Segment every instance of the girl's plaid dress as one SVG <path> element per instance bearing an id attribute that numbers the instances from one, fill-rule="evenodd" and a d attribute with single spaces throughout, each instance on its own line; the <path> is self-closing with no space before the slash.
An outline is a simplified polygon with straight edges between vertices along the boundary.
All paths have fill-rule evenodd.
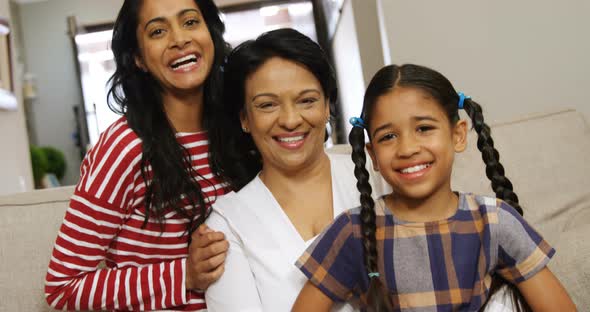
<path id="1" fill-rule="evenodd" d="M 459 206 L 456 214 L 446 220 L 423 223 L 404 222 L 396 218 L 385 205 L 382 197 L 375 203 L 380 279 L 387 288 L 397 311 L 474 311 L 479 309 L 487 297 L 492 274 L 498 274 L 511 283 L 519 283 L 529 278 L 546 266 L 555 251 L 511 206 L 499 199 L 462 193 L 459 197 Z M 365 269 L 360 225 L 360 207 L 342 214 L 326 229 L 297 261 L 297 265 L 306 276 L 328 296 L 336 301 L 350 301 L 362 307 L 369 282 L 368 273 Z"/>

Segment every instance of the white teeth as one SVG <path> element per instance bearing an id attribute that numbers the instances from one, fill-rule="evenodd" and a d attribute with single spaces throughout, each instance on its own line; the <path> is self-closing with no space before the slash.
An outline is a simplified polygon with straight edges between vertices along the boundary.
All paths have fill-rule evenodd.
<path id="1" fill-rule="evenodd" d="M 174 68 L 175 70 L 182 69 L 192 66 L 193 63 L 187 63 L 182 65 L 181 65 Z"/>
<path id="2" fill-rule="evenodd" d="M 186 56 L 176 60 L 170 65 L 175 66 L 178 64 L 189 60 L 195 62 L 197 61 L 197 59 L 196 55 L 192 54 Z"/>
<path id="3" fill-rule="evenodd" d="M 423 165 L 419 165 L 407 168 L 400 170 L 400 172 L 405 174 L 406 173 L 412 173 L 417 172 L 426 168 L 430 167 L 430 164 L 421 164 Z"/>
<path id="4" fill-rule="evenodd" d="M 276 138 L 279 140 L 277 141 L 289 143 L 295 142 L 301 140 L 303 140 L 304 136 L 302 134 L 301 136 L 292 137 Z"/>

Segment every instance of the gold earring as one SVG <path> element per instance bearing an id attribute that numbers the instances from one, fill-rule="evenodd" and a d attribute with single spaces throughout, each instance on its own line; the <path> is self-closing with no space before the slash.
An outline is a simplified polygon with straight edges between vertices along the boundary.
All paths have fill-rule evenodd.
<path id="1" fill-rule="evenodd" d="M 248 133 L 248 128 L 244 126 L 245 127 L 242 127 L 243 132 Z"/>

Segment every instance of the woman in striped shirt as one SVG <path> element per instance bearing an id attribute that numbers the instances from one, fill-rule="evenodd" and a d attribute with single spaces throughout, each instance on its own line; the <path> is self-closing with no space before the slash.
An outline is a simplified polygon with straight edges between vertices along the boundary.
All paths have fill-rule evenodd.
<path id="1" fill-rule="evenodd" d="M 201 290 L 205 288 L 222 273 L 227 246 L 222 233 L 207 231 L 203 226 L 196 230 L 206 219 L 209 205 L 228 190 L 212 173 L 208 159 L 208 116 L 221 95 L 221 66 L 228 48 L 223 38 L 224 26 L 213 0 L 125 0 L 114 26 L 112 47 L 117 67 L 111 81 L 109 96 L 114 102 L 108 105 L 123 116 L 106 130 L 83 160 L 80 178 L 56 240 L 45 283 L 46 300 L 53 308 L 73 310 L 202 310 L 206 308 Z M 190 245 L 191 235 L 200 238 Z"/>

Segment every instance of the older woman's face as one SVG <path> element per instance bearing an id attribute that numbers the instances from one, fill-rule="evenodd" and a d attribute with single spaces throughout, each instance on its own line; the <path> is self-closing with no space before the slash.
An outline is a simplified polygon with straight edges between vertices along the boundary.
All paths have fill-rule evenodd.
<path id="1" fill-rule="evenodd" d="M 245 83 L 245 105 L 241 115 L 242 128 L 251 135 L 262 157 L 264 171 L 272 168 L 282 171 L 305 170 L 322 156 L 324 152 L 325 127 L 330 114 L 328 103 L 320 82 L 306 67 L 291 61 L 277 57 L 273 57 L 263 64 L 259 69 L 249 76 Z"/>

